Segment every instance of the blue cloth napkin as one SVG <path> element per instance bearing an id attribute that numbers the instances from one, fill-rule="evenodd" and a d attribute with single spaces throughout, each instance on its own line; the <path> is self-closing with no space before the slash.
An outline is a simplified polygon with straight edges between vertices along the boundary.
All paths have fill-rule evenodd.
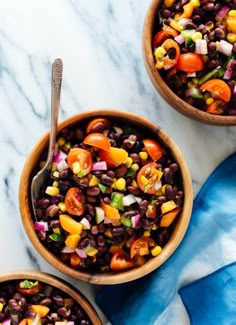
<path id="1" fill-rule="evenodd" d="M 105 286 L 96 296 L 96 302 L 113 325 L 126 325 L 130 324 L 143 325 L 189 324 L 191 318 L 191 324 L 213 324 L 221 325 L 236 324 L 236 318 L 235 313 L 231 313 L 233 307 L 236 311 L 236 269 L 232 263 L 236 261 L 236 152 L 221 163 L 209 177 L 199 192 L 194 201 L 193 211 L 189 227 L 183 241 L 175 252 L 161 267 L 142 278 L 131 282 L 118 285 Z M 197 309 L 201 306 L 201 310 L 208 307 L 208 314 L 212 314 L 212 321 L 219 313 L 219 323 L 216 317 L 214 323 L 208 323 L 205 312 L 197 313 Z M 230 272 L 230 286 L 221 278 L 222 271 L 218 270 L 223 267 L 223 272 Z M 213 301 L 215 293 L 211 291 L 214 286 L 218 288 L 217 294 L 222 304 L 216 305 Z M 208 294 L 200 289 L 209 284 L 209 290 Z"/>

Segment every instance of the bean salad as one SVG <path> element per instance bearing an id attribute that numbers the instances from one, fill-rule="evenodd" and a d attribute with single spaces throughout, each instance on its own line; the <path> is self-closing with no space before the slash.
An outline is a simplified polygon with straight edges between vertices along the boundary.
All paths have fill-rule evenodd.
<path id="1" fill-rule="evenodd" d="M 42 324 L 49 325 L 88 325 L 92 324 L 87 315 L 81 307 L 76 301 L 61 290 L 52 286 L 36 280 L 31 280 L 26 279 L 22 280 L 13 280 L 1 283 L 0 284 L 0 323 L 7 325 L 29 325 L 27 324 L 36 325 Z"/>
<path id="2" fill-rule="evenodd" d="M 236 115 L 236 0 L 164 0 L 158 12 L 155 30 L 153 38 L 153 50 L 156 67 L 167 84 L 178 96 L 191 105 L 210 114 L 232 115 Z"/>
<path id="3" fill-rule="evenodd" d="M 58 257 L 65 263 L 73 268 L 93 272 L 118 272 L 143 265 L 147 260 L 161 253 L 163 248 L 170 238 L 177 219 L 183 206 L 184 195 L 180 168 L 168 150 L 156 139 L 151 138 L 143 131 L 124 123 L 117 123 L 102 117 L 89 120 L 85 125 L 78 124 L 62 129 L 57 138 L 57 150 L 54 155 L 50 176 L 41 192 L 37 205 L 37 221 L 33 224 L 40 240 L 46 248 Z M 46 151 L 41 161 L 39 168 L 43 166 Z"/>

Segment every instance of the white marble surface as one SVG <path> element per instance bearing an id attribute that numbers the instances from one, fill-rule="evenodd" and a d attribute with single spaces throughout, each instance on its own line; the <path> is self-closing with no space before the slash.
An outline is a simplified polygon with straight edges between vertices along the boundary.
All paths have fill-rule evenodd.
<path id="1" fill-rule="evenodd" d="M 195 194 L 212 171 L 220 162 L 235 150 L 236 127 L 207 126 L 191 120 L 181 115 L 170 107 L 157 93 L 148 77 L 142 60 L 141 45 L 142 27 L 146 10 L 150 0 L 141 1 L 137 0 L 63 0 L 39 1 L 23 0 L 19 1 L 9 0 L 0 0 L 0 108 L 1 112 L 0 125 L 1 166 L 0 171 L 0 200 L 1 212 L 0 216 L 1 272 L 17 269 L 37 269 L 56 274 L 74 284 L 90 299 L 106 324 L 106 318 L 98 309 L 94 301 L 94 296 L 98 287 L 69 278 L 58 272 L 39 256 L 28 239 L 23 228 L 18 207 L 18 189 L 21 172 L 26 158 L 34 144 L 50 126 L 50 82 L 51 64 L 55 58 L 60 57 L 64 63 L 64 75 L 61 102 L 60 120 L 77 112 L 93 108 L 120 108 L 137 113 L 154 121 L 173 137 L 185 156 L 191 172 Z"/>

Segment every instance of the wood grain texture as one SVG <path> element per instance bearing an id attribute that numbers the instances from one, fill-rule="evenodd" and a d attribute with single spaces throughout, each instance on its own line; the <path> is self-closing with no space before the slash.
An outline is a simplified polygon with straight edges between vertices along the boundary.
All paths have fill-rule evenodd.
<path id="1" fill-rule="evenodd" d="M 236 116 L 232 116 L 214 115 L 200 110 L 192 106 L 183 100 L 179 97 L 170 89 L 161 76 L 159 72 L 155 67 L 155 63 L 153 54 L 152 41 L 154 33 L 154 24 L 157 16 L 158 10 L 162 3 L 162 0 L 152 0 L 146 14 L 143 27 L 142 38 L 142 50 L 144 63 L 148 74 L 153 84 L 156 89 L 166 102 L 176 110 L 186 116 L 192 119 L 205 124 L 221 126 L 227 126 L 236 125 Z"/>
<path id="2" fill-rule="evenodd" d="M 71 284 L 53 275 L 43 272 L 32 270 L 18 270 L 0 274 L 0 283 L 7 282 L 5 281 L 22 280 L 26 279 L 31 280 L 37 280 L 42 283 L 50 285 L 59 289 L 67 294 L 75 300 L 84 310 L 87 314 L 91 321 L 95 325 L 102 325 L 101 319 L 99 317 L 97 313 L 91 304 L 83 294 L 79 290 L 74 288 Z"/>
<path id="3" fill-rule="evenodd" d="M 38 164 L 40 155 L 48 147 L 49 133 L 46 133 L 37 143 L 30 153 L 24 165 L 21 176 L 19 187 L 19 204 L 22 221 L 26 232 L 34 247 L 41 255 L 49 263 L 63 273 L 72 277 L 78 279 L 95 284 L 114 284 L 128 282 L 139 278 L 149 273 L 161 265 L 171 256 L 182 240 L 187 229 L 191 216 L 193 200 L 192 179 L 186 162 L 180 150 L 171 137 L 157 125 L 146 119 L 129 112 L 115 109 L 95 109 L 71 117 L 59 123 L 58 130 L 79 122 L 83 124 L 92 119 L 98 117 L 105 117 L 111 120 L 118 122 L 128 123 L 136 128 L 140 128 L 144 130 L 146 134 L 150 134 L 154 139 L 158 139 L 164 146 L 168 148 L 179 165 L 182 174 L 183 184 L 183 188 L 185 195 L 183 208 L 177 221 L 175 229 L 168 243 L 165 245 L 161 254 L 151 259 L 141 267 L 135 268 L 127 271 L 114 273 L 110 272 L 101 274 L 93 274 L 83 271 L 74 269 L 65 264 L 57 257 L 47 250 L 39 240 L 33 226 L 32 212 L 30 200 L 30 185 L 34 168 Z"/>

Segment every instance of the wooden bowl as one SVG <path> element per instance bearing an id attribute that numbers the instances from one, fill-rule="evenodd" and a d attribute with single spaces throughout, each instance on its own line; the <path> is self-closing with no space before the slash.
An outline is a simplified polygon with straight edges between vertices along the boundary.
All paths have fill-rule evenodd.
<path id="1" fill-rule="evenodd" d="M 5 282 L 19 280 L 26 280 L 24 279 L 38 281 L 42 284 L 50 285 L 60 290 L 65 293 L 81 306 L 85 313 L 86 313 L 92 324 L 97 325 L 102 325 L 102 322 L 94 308 L 84 295 L 77 289 L 67 282 L 53 275 L 47 273 L 34 270 L 17 270 L 4 273 L 0 273 L 0 285 Z"/>
<path id="2" fill-rule="evenodd" d="M 156 89 L 166 102 L 179 112 L 192 119 L 205 124 L 223 126 L 227 126 L 236 125 L 236 116 L 232 116 L 214 115 L 200 110 L 189 104 L 176 95 L 169 87 L 163 79 L 159 72 L 155 67 L 155 60 L 153 54 L 152 40 L 154 35 L 158 11 L 162 4 L 163 0 L 151 0 L 151 1 L 146 14 L 143 27 L 142 40 L 142 47 L 144 63 L 148 74 L 153 84 Z"/>
<path id="3" fill-rule="evenodd" d="M 173 233 L 169 241 L 164 247 L 162 253 L 158 256 L 152 258 L 142 266 L 126 271 L 114 273 L 110 272 L 104 273 L 91 273 L 71 268 L 60 260 L 57 256 L 53 255 L 40 241 L 35 231 L 32 216 L 32 212 L 30 198 L 30 186 L 32 177 L 32 173 L 39 161 L 39 158 L 46 149 L 48 145 L 49 133 L 45 134 L 34 147 L 28 157 L 23 168 L 19 186 L 19 206 L 23 224 L 29 238 L 36 249 L 49 263 L 63 273 L 75 278 L 95 284 L 111 284 L 127 282 L 141 277 L 154 270 L 167 260 L 173 253 L 180 243 L 185 233 L 189 223 L 191 215 L 193 199 L 192 186 L 192 182 L 188 167 L 183 156 L 175 142 L 159 127 L 147 119 L 125 111 L 113 109 L 94 110 L 77 114 L 59 123 L 58 130 L 59 131 L 78 122 L 85 123 L 90 120 L 97 117 L 104 117 L 116 122 L 124 123 L 128 123 L 138 129 L 141 129 L 152 135 L 154 139 L 157 138 L 165 147 L 169 149 L 170 153 L 179 165 L 181 172 L 184 191 L 185 195 L 183 208 L 177 222 Z"/>

